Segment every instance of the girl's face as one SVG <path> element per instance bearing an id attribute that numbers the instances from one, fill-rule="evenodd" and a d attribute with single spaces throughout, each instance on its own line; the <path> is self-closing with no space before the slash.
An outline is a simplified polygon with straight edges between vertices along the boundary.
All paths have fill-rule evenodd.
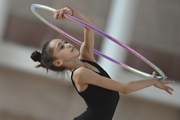
<path id="1" fill-rule="evenodd" d="M 55 62 L 58 62 L 54 65 L 59 66 L 64 62 L 67 62 L 72 60 L 73 59 L 78 57 L 79 56 L 79 52 L 72 44 L 68 43 L 67 42 L 60 39 L 53 39 L 50 43 L 50 47 L 54 49 L 53 55 L 56 59 Z"/>

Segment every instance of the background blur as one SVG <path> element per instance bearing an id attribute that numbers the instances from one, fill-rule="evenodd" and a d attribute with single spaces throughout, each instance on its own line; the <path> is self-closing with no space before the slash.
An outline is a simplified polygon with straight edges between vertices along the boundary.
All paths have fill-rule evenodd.
<path id="1" fill-rule="evenodd" d="M 80 98 L 71 84 L 69 74 L 63 78 L 55 73 L 51 72 L 47 74 L 45 69 L 35 69 L 36 64 L 30 58 L 31 53 L 36 50 L 40 50 L 42 41 L 58 37 L 59 38 L 67 39 L 44 24 L 32 13 L 30 8 L 31 4 L 36 3 L 47 5 L 57 9 L 65 6 L 69 6 L 82 12 L 93 19 L 96 27 L 131 47 L 151 61 L 166 73 L 169 79 L 174 80 L 176 83 L 170 86 L 174 88 L 174 94 L 170 95 L 156 88 L 152 87 L 127 95 L 122 95 L 116 112 L 113 120 L 180 120 L 180 47 L 180 1 L 176 0 L 104 0 L 20 0 L 0 0 L 0 86 L 0 120 L 71 120 L 76 116 L 83 112 L 86 108 L 84 101 Z M 95 37 L 96 39 L 95 48 L 116 59 L 131 66 L 146 72 L 152 73 L 153 69 L 147 65 L 130 53 L 100 35 L 96 34 Z M 144 79 L 144 77 L 137 75 L 122 68 L 100 57 L 96 56 L 98 63 L 102 65 L 107 71 L 113 79 L 123 82 L 139 79 Z M 83 27 L 69 20 L 59 21 L 53 20 L 51 12 L 37 9 L 39 13 L 59 27 L 81 41 L 83 40 Z M 79 46 L 73 43 L 77 48 Z"/>

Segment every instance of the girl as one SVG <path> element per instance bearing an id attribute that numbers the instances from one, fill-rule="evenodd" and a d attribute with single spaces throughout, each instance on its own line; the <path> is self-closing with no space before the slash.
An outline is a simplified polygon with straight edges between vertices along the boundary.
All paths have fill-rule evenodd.
<path id="1" fill-rule="evenodd" d="M 156 74 L 154 71 L 152 75 L 153 77 L 148 79 L 133 81 L 126 83 L 122 83 L 111 79 L 110 77 L 102 67 L 97 64 L 93 54 L 94 40 L 94 32 L 90 29 L 84 26 L 84 41 L 79 50 L 76 49 L 72 44 L 68 43 L 63 40 L 59 39 L 54 39 L 44 44 L 42 51 L 42 53 L 36 51 L 32 53 L 31 58 L 36 62 L 38 61 L 40 64 L 36 67 L 43 67 L 57 72 L 61 72 L 65 70 L 68 70 L 72 72 L 71 78 L 73 85 L 78 93 L 84 100 L 87 105 L 87 110 L 77 117 L 74 118 L 74 120 L 112 120 L 117 104 L 119 100 L 119 92 L 124 94 L 128 94 L 142 89 L 147 87 L 154 86 L 160 89 L 164 90 L 170 94 L 172 94 L 173 89 L 165 85 L 168 84 L 173 83 L 173 81 L 169 81 L 165 82 L 156 80 Z M 80 12 L 76 10 L 69 7 L 65 7 L 54 12 L 54 19 L 58 19 L 65 20 L 64 14 L 68 14 L 86 22 L 87 23 L 93 25 L 93 21 L 89 18 Z"/>

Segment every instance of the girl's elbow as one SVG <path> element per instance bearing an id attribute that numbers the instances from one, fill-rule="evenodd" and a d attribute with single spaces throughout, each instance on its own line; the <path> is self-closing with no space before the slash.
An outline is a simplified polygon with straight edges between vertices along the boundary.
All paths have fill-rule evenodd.
<path id="1" fill-rule="evenodd" d="M 122 92 L 120 92 L 124 94 L 128 94 L 131 93 L 127 90 L 125 90 Z"/>
<path id="2" fill-rule="evenodd" d="M 123 94 L 127 94 L 131 93 L 131 88 L 127 85 L 126 84 L 123 88 L 122 94 L 123 92 Z"/>
<path id="3" fill-rule="evenodd" d="M 94 23 L 93 19 L 89 18 L 89 24 L 94 25 Z"/>
<path id="4" fill-rule="evenodd" d="M 93 20 L 89 18 L 86 22 L 91 25 L 93 26 L 94 24 Z M 91 30 L 91 29 L 85 26 L 83 27 L 87 30 Z"/>

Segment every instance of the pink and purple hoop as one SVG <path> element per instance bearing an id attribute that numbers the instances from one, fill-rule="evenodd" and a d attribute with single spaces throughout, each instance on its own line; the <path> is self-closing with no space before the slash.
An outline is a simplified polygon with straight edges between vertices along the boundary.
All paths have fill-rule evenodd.
<path id="1" fill-rule="evenodd" d="M 130 52 L 149 65 L 150 66 L 160 74 L 160 76 L 156 76 L 157 79 L 160 80 L 164 79 L 165 77 L 165 75 L 161 69 L 160 69 L 155 65 L 147 59 L 137 52 L 131 48 L 119 41 L 112 37 L 100 30 L 72 16 L 65 14 L 65 17 L 71 20 L 89 28 L 93 30 L 99 34 L 103 36 L 116 43 L 117 44 Z M 81 42 L 75 38 L 71 36 L 48 21 L 44 18 L 37 12 L 35 8 L 38 8 L 50 11 L 53 12 L 57 10 L 51 7 L 39 4 L 32 4 L 31 7 L 32 12 L 42 21 L 50 27 L 58 32 L 64 36 L 68 38 L 74 42 L 80 45 L 83 43 Z M 118 61 L 113 59 L 108 56 L 107 56 L 95 49 L 94 48 L 94 53 L 109 60 L 110 61 L 117 64 L 126 69 L 140 75 L 150 78 L 152 77 L 152 75 L 148 73 L 146 73 L 131 67 Z"/>

